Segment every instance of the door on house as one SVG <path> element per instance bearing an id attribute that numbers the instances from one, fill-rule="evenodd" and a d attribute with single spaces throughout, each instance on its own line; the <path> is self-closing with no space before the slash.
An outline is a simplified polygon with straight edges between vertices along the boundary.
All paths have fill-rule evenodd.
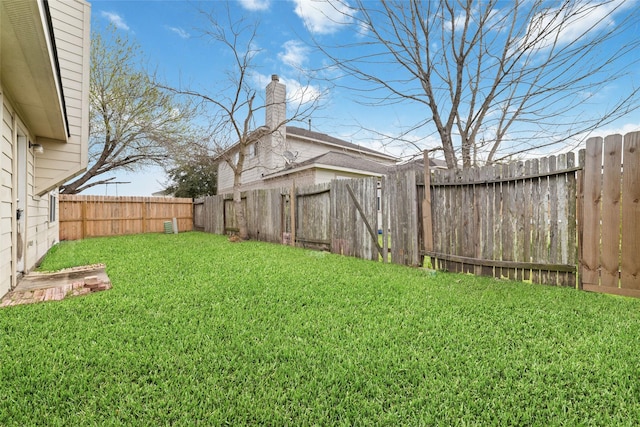
<path id="1" fill-rule="evenodd" d="M 28 142 L 26 137 L 19 129 L 17 137 L 17 164 L 16 171 L 17 175 L 16 184 L 16 222 L 17 226 L 16 253 L 16 273 L 23 273 L 25 269 L 26 236 L 27 206 L 27 148 Z"/>

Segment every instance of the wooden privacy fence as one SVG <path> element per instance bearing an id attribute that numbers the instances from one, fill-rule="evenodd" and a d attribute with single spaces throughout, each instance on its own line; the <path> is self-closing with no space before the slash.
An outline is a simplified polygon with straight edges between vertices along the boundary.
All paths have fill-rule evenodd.
<path id="1" fill-rule="evenodd" d="M 577 168 L 573 152 L 558 156 L 464 170 L 442 170 L 433 172 L 430 185 L 430 194 L 432 221 L 433 249 L 425 252 L 431 257 L 436 268 L 540 283 L 575 286 L 577 269 L 576 178 Z"/>
<path id="2" fill-rule="evenodd" d="M 60 194 L 59 203 L 60 240 L 76 240 L 90 237 L 133 234 L 164 231 L 164 223 L 177 218 L 178 231 L 191 231 L 193 227 L 193 199 L 185 198 L 153 197 L 132 197 L 73 195 Z"/>
<path id="3" fill-rule="evenodd" d="M 557 285 L 576 286 L 586 290 L 640 297 L 640 132 L 588 139 L 585 150 L 579 150 L 577 164 L 574 153 L 514 163 L 460 171 L 435 171 L 429 179 L 425 201 L 433 217 L 424 222 L 425 247 L 424 254 L 430 256 L 436 268 Z"/>
<path id="4" fill-rule="evenodd" d="M 410 230 L 401 225 L 400 232 L 409 234 L 407 238 L 396 237 L 396 228 L 391 228 L 391 235 L 387 235 L 387 228 L 378 224 L 378 203 L 394 209 L 383 209 L 381 213 L 383 223 L 394 224 L 393 218 L 400 217 L 404 219 L 416 210 L 413 206 L 408 213 L 403 210 L 406 203 L 406 193 L 401 198 L 405 203 L 397 203 L 393 195 L 401 193 L 387 193 L 380 189 L 385 201 L 379 199 L 379 180 L 375 177 L 362 179 L 338 180 L 307 187 L 246 191 L 242 196 L 247 218 L 249 238 L 253 239 L 317 249 L 327 250 L 332 252 L 371 260 L 386 259 L 383 255 L 390 251 L 392 261 L 402 263 L 417 263 L 420 256 L 416 228 Z M 238 231 L 234 214 L 235 210 L 231 195 L 218 195 L 199 199 L 194 202 L 194 227 L 214 234 L 225 234 Z M 398 171 L 394 177 L 399 182 L 405 182 L 404 176 L 415 176 L 414 170 Z M 381 228 L 386 231 L 381 245 L 378 232 Z M 386 243 L 388 238 L 395 242 L 389 250 Z M 408 199 L 415 202 L 417 198 L 413 196 Z M 416 193 L 416 185 L 411 188 Z M 402 242 L 411 242 L 406 245 Z"/>
<path id="5" fill-rule="evenodd" d="M 377 181 L 374 177 L 366 179 L 339 180 L 307 187 L 284 189 L 254 190 L 243 192 L 242 201 L 244 205 L 247 219 L 249 238 L 259 240 L 324 250 L 367 259 L 378 259 L 377 216 L 376 203 Z M 218 195 L 199 199 L 194 202 L 195 207 L 194 226 L 207 232 L 218 234 L 225 234 L 238 231 L 235 216 L 235 208 L 231 195 Z"/>
<path id="6" fill-rule="evenodd" d="M 582 254 L 581 274 L 583 288 L 588 290 L 640 297 L 640 131 L 623 136 L 614 134 L 605 138 L 593 138 L 587 141 L 583 177 L 583 221 L 581 250 Z"/>
<path id="7" fill-rule="evenodd" d="M 552 285 L 575 286 L 588 290 L 640 297 L 640 131 L 623 136 L 617 135 L 590 139 L 580 152 L 466 170 L 447 170 L 425 171 L 410 165 L 393 168 L 382 179 L 339 180 L 307 188 L 250 191 L 243 194 L 248 221 L 250 238 L 322 249 L 363 258 L 387 260 L 389 252 L 393 263 L 418 266 L 427 255 L 435 268 Z M 231 195 L 207 197 L 194 202 L 194 227 L 222 235 L 237 230 Z M 381 245 L 378 241 L 377 229 L 382 231 Z"/>

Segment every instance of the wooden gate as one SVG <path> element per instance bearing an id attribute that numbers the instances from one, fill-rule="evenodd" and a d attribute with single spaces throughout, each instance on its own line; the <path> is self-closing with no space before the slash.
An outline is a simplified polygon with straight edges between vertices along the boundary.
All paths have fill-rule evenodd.
<path id="1" fill-rule="evenodd" d="M 592 138 L 587 141 L 583 176 L 583 209 L 581 257 L 581 280 L 583 289 L 593 291 L 640 297 L 640 131 L 624 135 L 612 135 L 605 138 Z"/>
<path id="2" fill-rule="evenodd" d="M 314 186 L 305 188 L 304 191 L 296 191 L 295 209 L 296 215 L 293 227 L 295 227 L 295 240 L 300 246 L 314 249 L 327 250 L 331 250 L 331 188 L 329 184 L 319 184 Z"/>
<path id="3" fill-rule="evenodd" d="M 378 182 L 377 178 L 363 178 L 361 179 L 334 180 L 329 183 L 319 184 L 302 188 L 291 187 L 289 194 L 282 194 L 281 205 L 282 243 L 313 249 L 325 250 L 344 255 L 374 260 L 381 256 L 382 250 L 378 242 L 377 203 L 377 192 Z"/>

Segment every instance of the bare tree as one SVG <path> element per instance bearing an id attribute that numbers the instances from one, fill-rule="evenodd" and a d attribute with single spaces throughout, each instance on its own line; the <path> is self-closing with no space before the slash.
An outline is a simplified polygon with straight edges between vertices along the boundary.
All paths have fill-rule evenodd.
<path id="1" fill-rule="evenodd" d="M 144 70 L 141 62 L 142 58 L 138 45 L 128 39 L 117 34 L 115 27 L 110 27 L 102 34 L 95 32 L 92 36 L 91 53 L 90 92 L 89 166 L 85 173 L 61 187 L 61 193 L 76 194 L 91 187 L 112 181 L 116 176 L 97 180 L 93 178 L 123 170 L 131 171 L 143 165 L 164 164 L 176 147 L 187 143 L 190 137 L 190 120 L 196 111 L 187 103 L 179 102 L 174 94 L 162 89 L 155 83 L 152 75 Z"/>
<path id="2" fill-rule="evenodd" d="M 426 112 L 424 120 L 410 128 L 435 127 L 448 168 L 469 167 L 479 162 L 492 163 L 512 155 L 554 144 L 608 123 L 638 108 L 639 87 L 629 87 L 622 98 L 607 98 L 608 89 L 637 68 L 640 37 L 624 37 L 637 26 L 639 10 L 634 3 L 621 0 L 583 1 L 516 0 L 508 2 L 496 0 L 384 0 L 377 2 L 355 0 L 353 7 L 346 2 L 334 3 L 334 7 L 348 17 L 342 20 L 361 29 L 354 42 L 331 47 L 315 42 L 348 77 L 355 77 L 369 84 L 365 89 L 365 102 L 371 105 L 411 102 L 423 107 Z"/>
<path id="3" fill-rule="evenodd" d="M 245 19 L 233 20 L 228 4 L 226 10 L 226 22 L 219 22 L 214 11 L 200 11 L 207 21 L 207 27 L 202 30 L 202 34 L 233 59 L 227 73 L 226 86 L 217 88 L 213 91 L 185 88 L 171 88 L 174 92 L 193 97 L 203 102 L 205 110 L 209 111 L 210 137 L 201 139 L 199 145 L 224 162 L 233 172 L 233 199 L 240 240 L 248 238 L 248 231 L 245 211 L 241 196 L 243 173 L 248 171 L 247 159 L 250 150 L 259 145 L 262 149 L 269 149 L 270 144 L 262 143 L 268 139 L 277 138 L 283 128 L 288 122 L 306 120 L 317 108 L 321 96 L 310 96 L 306 93 L 299 93 L 287 112 L 287 106 L 267 96 L 264 105 L 258 105 L 255 87 L 256 57 L 260 52 L 255 43 L 259 24 Z M 280 117 L 269 125 L 256 126 L 256 113 L 273 106 L 281 111 Z"/>

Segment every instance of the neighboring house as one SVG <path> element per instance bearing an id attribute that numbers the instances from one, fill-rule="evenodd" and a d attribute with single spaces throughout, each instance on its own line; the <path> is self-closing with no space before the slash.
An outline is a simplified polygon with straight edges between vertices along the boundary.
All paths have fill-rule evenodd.
<path id="1" fill-rule="evenodd" d="M 277 130 L 250 147 L 242 177 L 242 190 L 284 187 L 288 187 L 295 180 L 296 187 L 328 182 L 334 179 L 349 178 L 358 178 L 372 176 L 378 177 L 384 174 L 388 166 L 396 164 L 398 158 L 321 133 L 290 126 L 280 126 Z M 286 86 L 279 82 L 279 77 L 275 74 L 266 89 L 265 126 L 273 130 L 286 121 Z M 218 172 L 218 194 L 230 193 L 233 189 L 233 172 L 225 161 L 220 161 Z M 221 157 L 236 155 L 239 148 L 237 144 L 228 149 Z"/>
<path id="2" fill-rule="evenodd" d="M 88 153 L 89 106 L 90 4 L 83 0 L 48 1 L 44 0 L 0 0 L 0 133 L 0 296 L 15 287 L 21 276 L 33 268 L 36 264 L 58 240 L 59 233 L 58 214 L 58 186 L 86 169 Z"/>

